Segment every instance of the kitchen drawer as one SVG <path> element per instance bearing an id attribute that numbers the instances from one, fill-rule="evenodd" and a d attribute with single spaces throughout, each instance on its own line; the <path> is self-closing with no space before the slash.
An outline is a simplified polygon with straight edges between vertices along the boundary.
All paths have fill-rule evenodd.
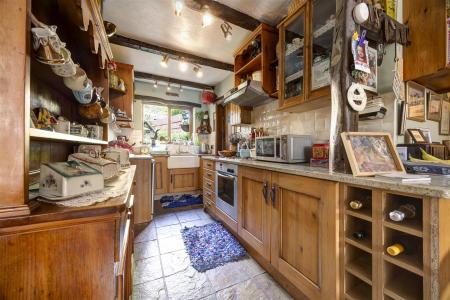
<path id="1" fill-rule="evenodd" d="M 215 192 L 211 191 L 207 189 L 206 189 L 204 190 L 203 191 L 203 197 L 205 200 L 203 201 L 209 201 L 213 203 L 215 203 Z"/>
<path id="2" fill-rule="evenodd" d="M 204 169 L 204 179 L 211 180 L 211 181 L 215 181 L 215 171 L 210 170 L 208 169 Z"/>
<path id="3" fill-rule="evenodd" d="M 213 215 L 214 217 L 216 213 L 216 207 L 214 202 L 206 201 L 204 203 L 204 207 L 207 211 L 209 213 Z"/>
<path id="4" fill-rule="evenodd" d="M 215 169 L 215 162 L 210 160 L 203 160 L 203 168 L 207 169 L 212 170 L 214 171 Z"/>
<path id="5" fill-rule="evenodd" d="M 205 190 L 209 190 L 214 192 L 215 190 L 215 182 L 214 180 L 210 180 L 206 178 L 204 178 L 203 185 L 203 189 Z"/>

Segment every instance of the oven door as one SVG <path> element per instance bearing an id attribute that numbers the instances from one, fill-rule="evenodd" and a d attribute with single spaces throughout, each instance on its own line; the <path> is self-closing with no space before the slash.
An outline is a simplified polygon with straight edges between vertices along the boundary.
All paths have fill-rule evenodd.
<path id="1" fill-rule="evenodd" d="M 216 171 L 216 193 L 217 197 L 216 206 L 234 220 L 237 221 L 237 176 L 229 175 L 219 171 Z"/>

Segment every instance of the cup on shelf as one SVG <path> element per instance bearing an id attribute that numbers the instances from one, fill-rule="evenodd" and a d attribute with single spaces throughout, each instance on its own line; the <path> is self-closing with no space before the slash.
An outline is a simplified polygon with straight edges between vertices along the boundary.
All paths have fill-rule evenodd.
<path id="1" fill-rule="evenodd" d="M 91 102 L 93 94 L 93 89 L 92 82 L 89 78 L 85 88 L 79 91 L 76 90 L 72 91 L 77 101 L 81 104 L 88 104 Z"/>
<path id="2" fill-rule="evenodd" d="M 88 79 L 85 71 L 78 65 L 76 65 L 76 71 L 75 75 L 68 77 L 64 77 L 63 80 L 65 86 L 74 91 L 81 91 L 87 87 L 88 83 Z"/>
<path id="3" fill-rule="evenodd" d="M 51 68 L 54 73 L 59 76 L 64 77 L 70 77 L 75 75 L 76 73 L 76 66 L 73 61 L 71 57 L 71 54 L 69 50 L 65 48 L 61 48 L 61 54 L 63 55 L 64 59 L 64 63 L 60 64 L 55 64 L 51 65 Z"/>

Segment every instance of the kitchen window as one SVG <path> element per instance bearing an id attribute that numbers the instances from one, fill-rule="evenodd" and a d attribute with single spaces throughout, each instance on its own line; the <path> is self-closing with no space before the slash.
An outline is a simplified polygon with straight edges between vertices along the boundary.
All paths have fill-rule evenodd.
<path id="1" fill-rule="evenodd" d="M 153 139 L 162 143 L 187 141 L 191 139 L 192 135 L 192 108 L 176 106 L 172 106 L 157 104 L 143 104 L 143 138 L 144 144 L 151 144 Z"/>

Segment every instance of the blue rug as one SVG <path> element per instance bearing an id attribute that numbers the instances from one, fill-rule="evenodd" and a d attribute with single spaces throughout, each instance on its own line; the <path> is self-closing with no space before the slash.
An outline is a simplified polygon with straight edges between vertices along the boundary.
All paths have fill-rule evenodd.
<path id="1" fill-rule="evenodd" d="M 234 236 L 224 228 L 223 224 L 217 223 L 212 223 L 206 225 L 197 227 L 197 226 L 182 229 L 182 236 L 193 267 L 199 272 L 203 272 L 225 264 L 229 262 L 236 261 L 247 255 L 245 250 Z"/>
<path id="2" fill-rule="evenodd" d="M 164 208 L 173 208 L 187 206 L 201 204 L 203 204 L 203 199 L 202 195 L 196 195 L 184 194 L 182 195 L 170 195 L 164 196 L 160 199 L 161 205 Z"/>

